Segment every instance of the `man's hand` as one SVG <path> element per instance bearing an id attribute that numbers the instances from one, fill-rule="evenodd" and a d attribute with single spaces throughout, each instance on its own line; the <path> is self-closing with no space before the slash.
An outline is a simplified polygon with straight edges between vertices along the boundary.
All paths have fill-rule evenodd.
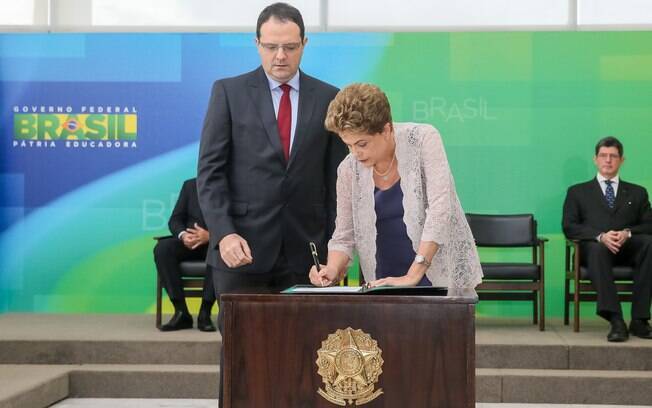
<path id="1" fill-rule="evenodd" d="M 335 268 L 324 265 L 320 265 L 320 269 L 319 273 L 314 265 L 310 269 L 309 275 L 310 281 L 314 286 L 324 287 L 333 285 L 338 282 L 338 277 L 339 273 Z"/>
<path id="2" fill-rule="evenodd" d="M 620 250 L 624 242 L 628 238 L 622 239 L 623 232 L 627 236 L 627 231 L 615 231 L 611 230 L 601 234 L 600 238 L 600 242 L 604 244 L 613 254 L 617 254 Z"/>
<path id="3" fill-rule="evenodd" d="M 181 235 L 181 240 L 186 248 L 190 249 L 192 250 L 197 241 L 197 236 L 194 234 L 186 230 Z"/>
<path id="4" fill-rule="evenodd" d="M 229 268 L 234 268 L 248 264 L 253 262 L 251 251 L 246 240 L 237 234 L 233 233 L 225 236 L 219 243 L 219 249 L 221 258 Z"/>
<path id="5" fill-rule="evenodd" d="M 618 240 L 621 248 L 630 237 L 630 231 L 628 230 L 617 231 L 619 237 Z"/>
<path id="6" fill-rule="evenodd" d="M 201 227 L 195 222 L 194 228 L 187 228 L 186 230 L 187 234 L 184 234 L 184 236 L 192 234 L 193 243 L 190 249 L 195 249 L 203 245 L 208 243 L 209 239 L 209 234 L 207 230 Z"/>

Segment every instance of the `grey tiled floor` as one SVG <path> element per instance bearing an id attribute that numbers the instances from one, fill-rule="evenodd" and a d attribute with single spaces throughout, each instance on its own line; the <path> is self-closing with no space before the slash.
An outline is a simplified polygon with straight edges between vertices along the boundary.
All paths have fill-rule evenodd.
<path id="1" fill-rule="evenodd" d="M 66 399 L 52 406 L 51 408 L 215 408 L 217 405 L 217 400 L 200 399 L 115 399 L 81 398 L 79 399 Z M 487 403 L 478 403 L 476 408 L 637 408 L 633 406 L 599 405 L 568 405 L 546 404 L 509 404 Z"/>
<path id="2" fill-rule="evenodd" d="M 647 408 L 642 406 L 632 406 L 610 405 L 593 405 L 571 404 L 516 404 L 512 403 L 510 404 L 488 403 L 480 403 L 475 406 L 478 408 L 522 408 L 520 407 L 527 408 Z"/>
<path id="3" fill-rule="evenodd" d="M 62 401 L 51 406 L 51 408 L 217 408 L 217 400 L 203 399 L 120 399 L 98 398 L 70 398 Z"/>

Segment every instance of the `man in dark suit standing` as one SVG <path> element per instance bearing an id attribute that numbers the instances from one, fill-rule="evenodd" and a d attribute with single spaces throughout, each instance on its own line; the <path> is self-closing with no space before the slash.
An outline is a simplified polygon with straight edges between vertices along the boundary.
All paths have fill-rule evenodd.
<path id="1" fill-rule="evenodd" d="M 347 152 L 345 145 L 334 135 L 324 129 L 324 120 L 328 105 L 337 93 L 337 88 L 311 77 L 298 69 L 307 42 L 302 16 L 296 8 L 283 3 L 275 3 L 265 8 L 258 17 L 256 32 L 256 44 L 262 65 L 253 71 L 236 77 L 220 80 L 214 83 L 201 137 L 198 167 L 198 187 L 200 204 L 210 232 L 210 240 L 207 261 L 212 268 L 217 295 L 240 289 L 257 289 L 278 290 L 299 283 L 309 283 L 308 272 L 312 263 L 309 242 L 315 242 L 323 256 L 327 253 L 326 244 L 334 228 L 336 175 L 337 167 Z M 221 311 L 217 321 L 221 326 Z"/>
<path id="2" fill-rule="evenodd" d="M 157 270 L 175 310 L 174 314 L 170 321 L 161 327 L 160 331 L 172 331 L 193 328 L 193 320 L 187 308 L 181 280 L 180 262 L 188 260 L 205 260 L 209 235 L 199 205 L 195 178 L 185 181 L 180 192 L 179 196 L 168 223 L 169 228 L 173 236 L 165 238 L 159 240 L 154 249 L 154 256 Z M 211 310 L 215 300 L 212 274 L 209 269 L 204 280 L 202 302 L 197 321 L 197 328 L 201 331 L 216 331 L 215 327 L 211 321 Z"/>
<path id="3" fill-rule="evenodd" d="M 200 204 L 210 232 L 210 240 L 207 261 L 213 269 L 217 293 L 225 293 L 237 288 L 260 287 L 282 288 L 297 283 L 308 283 L 307 271 L 312 263 L 308 243 L 313 240 L 325 255 L 327 241 L 334 227 L 336 169 L 347 150 L 338 138 L 325 130 L 324 121 L 327 106 L 337 92 L 336 88 L 309 76 L 298 69 L 306 41 L 302 16 L 297 9 L 284 3 L 276 3 L 265 8 L 258 18 L 256 43 L 262 63 L 261 67 L 244 75 L 215 81 L 202 132 L 198 166 L 198 188 Z"/>
<path id="4" fill-rule="evenodd" d="M 612 342 L 621 342 L 627 340 L 630 333 L 641 338 L 652 339 L 652 330 L 649 324 L 652 293 L 652 231 L 652 214 L 647 192 L 643 187 L 620 180 L 618 172 L 625 159 L 621 142 L 613 137 L 605 137 L 596 144 L 594 161 L 598 171 L 597 177 L 587 182 L 569 187 L 564 205 L 563 216 L 563 231 L 569 239 L 580 240 L 581 261 L 588 269 L 591 281 L 597 292 L 597 314 L 610 322 L 611 328 L 606 339 Z M 612 265 L 630 265 L 634 267 L 634 283 L 631 315 L 632 319 L 628 330 L 623 318 L 612 271 Z"/>

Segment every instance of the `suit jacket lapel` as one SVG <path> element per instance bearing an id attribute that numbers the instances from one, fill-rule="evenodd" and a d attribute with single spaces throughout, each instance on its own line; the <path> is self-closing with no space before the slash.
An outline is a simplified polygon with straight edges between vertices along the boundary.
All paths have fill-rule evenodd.
<path id="1" fill-rule="evenodd" d="M 253 104 L 259 112 L 259 117 L 262 122 L 270 143 L 280 160 L 285 163 L 285 159 L 278 132 L 277 122 L 268 81 L 261 66 L 255 73 L 255 75 L 249 78 L 248 92 Z"/>
<path id="2" fill-rule="evenodd" d="M 309 128 L 309 124 L 314 110 L 315 99 L 313 83 L 308 76 L 301 72 L 300 77 L 299 102 L 298 115 L 293 144 L 292 144 L 288 166 L 288 168 L 292 165 L 296 158 L 300 154 L 301 147 L 305 145 L 305 141 L 309 136 L 304 130 Z"/>
<path id="3" fill-rule="evenodd" d="M 614 207 L 614 211 L 618 211 L 629 199 L 629 190 L 626 185 L 622 180 L 620 180 L 615 203 Z"/>

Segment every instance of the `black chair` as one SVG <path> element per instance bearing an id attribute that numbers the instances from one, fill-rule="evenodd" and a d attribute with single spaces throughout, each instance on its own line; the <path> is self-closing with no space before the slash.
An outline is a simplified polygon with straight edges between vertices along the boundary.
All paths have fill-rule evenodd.
<path id="1" fill-rule="evenodd" d="M 501 262 L 497 263 L 481 262 L 484 277 L 482 282 L 476 289 L 480 300 L 523 300 L 532 302 L 533 310 L 533 323 L 538 324 L 541 331 L 545 331 L 544 248 L 546 238 L 537 237 L 537 224 L 532 214 L 504 215 L 466 214 L 467 219 L 478 247 L 505 248 L 531 248 L 532 254 L 531 262 Z"/>
<path id="2" fill-rule="evenodd" d="M 185 298 L 202 298 L 204 281 L 207 271 L 207 264 L 203 261 L 184 261 L 180 263 L 180 268 L 182 275 L 182 281 Z M 161 278 L 157 272 L 156 306 L 156 327 L 160 329 L 162 321 L 162 299 L 163 287 Z M 164 238 L 168 238 L 172 236 L 166 236 L 162 237 L 153 237 L 157 241 Z"/>
<path id="3" fill-rule="evenodd" d="M 580 328 L 580 302 L 595 302 L 597 299 L 597 295 L 590 281 L 588 270 L 585 266 L 581 265 L 580 258 L 581 254 L 579 241 L 566 239 L 565 261 L 564 300 L 564 324 L 569 325 L 569 315 L 570 303 L 573 302 L 573 315 L 574 319 L 573 328 L 574 332 L 579 332 Z M 612 270 L 618 293 L 619 300 L 631 302 L 632 298 L 633 282 L 633 268 L 629 266 L 614 266 Z M 571 281 L 573 290 L 571 291 Z"/>

